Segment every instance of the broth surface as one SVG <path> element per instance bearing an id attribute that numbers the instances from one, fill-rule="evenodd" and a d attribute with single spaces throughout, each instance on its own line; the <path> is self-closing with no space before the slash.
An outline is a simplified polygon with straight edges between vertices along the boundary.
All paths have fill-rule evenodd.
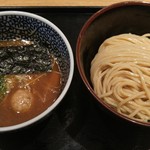
<path id="1" fill-rule="evenodd" d="M 15 125 L 26 121 L 36 116 L 45 110 L 56 100 L 59 95 L 61 91 L 61 75 L 58 64 L 56 62 L 55 64 L 52 71 L 48 72 L 33 74 L 10 75 L 6 75 L 5 78 L 6 86 L 7 90 L 6 93 L 0 103 L 0 125 L 1 127 L 6 126 Z"/>

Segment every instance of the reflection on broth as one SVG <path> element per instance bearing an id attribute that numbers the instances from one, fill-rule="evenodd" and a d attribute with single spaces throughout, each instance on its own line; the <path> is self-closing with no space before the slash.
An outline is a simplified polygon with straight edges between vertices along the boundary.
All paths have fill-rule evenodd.
<path id="1" fill-rule="evenodd" d="M 35 44 L 34 43 L 34 42 L 26 40 L 22 40 L 24 39 L 20 40 L 22 39 L 14 39 L 12 40 L 11 40 L 7 41 L 9 40 L 5 41 L 0 41 L 0 47 L 6 47 L 19 46 L 27 46 Z"/>

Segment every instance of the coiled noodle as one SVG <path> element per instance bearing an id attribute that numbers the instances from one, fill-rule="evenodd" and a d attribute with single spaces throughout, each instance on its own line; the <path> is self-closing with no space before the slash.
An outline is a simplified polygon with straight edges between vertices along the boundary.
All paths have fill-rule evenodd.
<path id="1" fill-rule="evenodd" d="M 144 122 L 148 122 L 150 119 L 150 39 L 148 38 L 150 34 L 146 34 L 142 36 L 134 35 L 136 34 L 122 34 L 111 37 L 105 40 L 99 48 L 98 52 L 95 56 L 91 63 L 91 79 L 93 86 L 94 90 L 98 97 L 110 106 L 120 113 L 130 118 Z"/>

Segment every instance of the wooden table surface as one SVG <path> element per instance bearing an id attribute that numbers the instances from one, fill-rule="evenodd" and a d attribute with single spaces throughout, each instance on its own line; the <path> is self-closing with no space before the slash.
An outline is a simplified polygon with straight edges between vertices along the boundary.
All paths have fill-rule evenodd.
<path id="1" fill-rule="evenodd" d="M 125 0 L 0 0 L 0 6 L 105 6 L 115 3 L 123 1 L 127 1 Z M 150 0 L 146 0 L 143 2 L 150 2 Z M 136 1 L 140 1 L 138 0 L 133 0 Z"/>

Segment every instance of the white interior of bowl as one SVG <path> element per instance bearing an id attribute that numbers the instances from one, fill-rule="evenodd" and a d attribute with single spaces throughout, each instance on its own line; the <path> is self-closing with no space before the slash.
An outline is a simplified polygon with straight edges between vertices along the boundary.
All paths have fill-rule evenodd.
<path id="1" fill-rule="evenodd" d="M 64 41 L 68 50 L 69 55 L 70 59 L 70 70 L 69 74 L 68 79 L 65 86 L 63 90 L 55 102 L 49 107 L 45 111 L 34 118 L 23 123 L 11 126 L 5 127 L 0 127 L 0 132 L 9 131 L 10 131 L 22 128 L 32 124 L 36 122 L 44 117 L 52 111 L 61 101 L 63 99 L 69 88 L 73 77 L 74 67 L 74 60 L 73 56 L 72 49 L 69 42 L 66 37 L 63 33 L 58 27 L 48 20 L 42 17 L 28 12 L 18 11 L 2 11 L 4 12 L 0 12 L 0 16 L 5 15 L 15 15 L 28 16 L 32 18 L 34 18 L 43 22 L 52 27 L 61 37 Z"/>

